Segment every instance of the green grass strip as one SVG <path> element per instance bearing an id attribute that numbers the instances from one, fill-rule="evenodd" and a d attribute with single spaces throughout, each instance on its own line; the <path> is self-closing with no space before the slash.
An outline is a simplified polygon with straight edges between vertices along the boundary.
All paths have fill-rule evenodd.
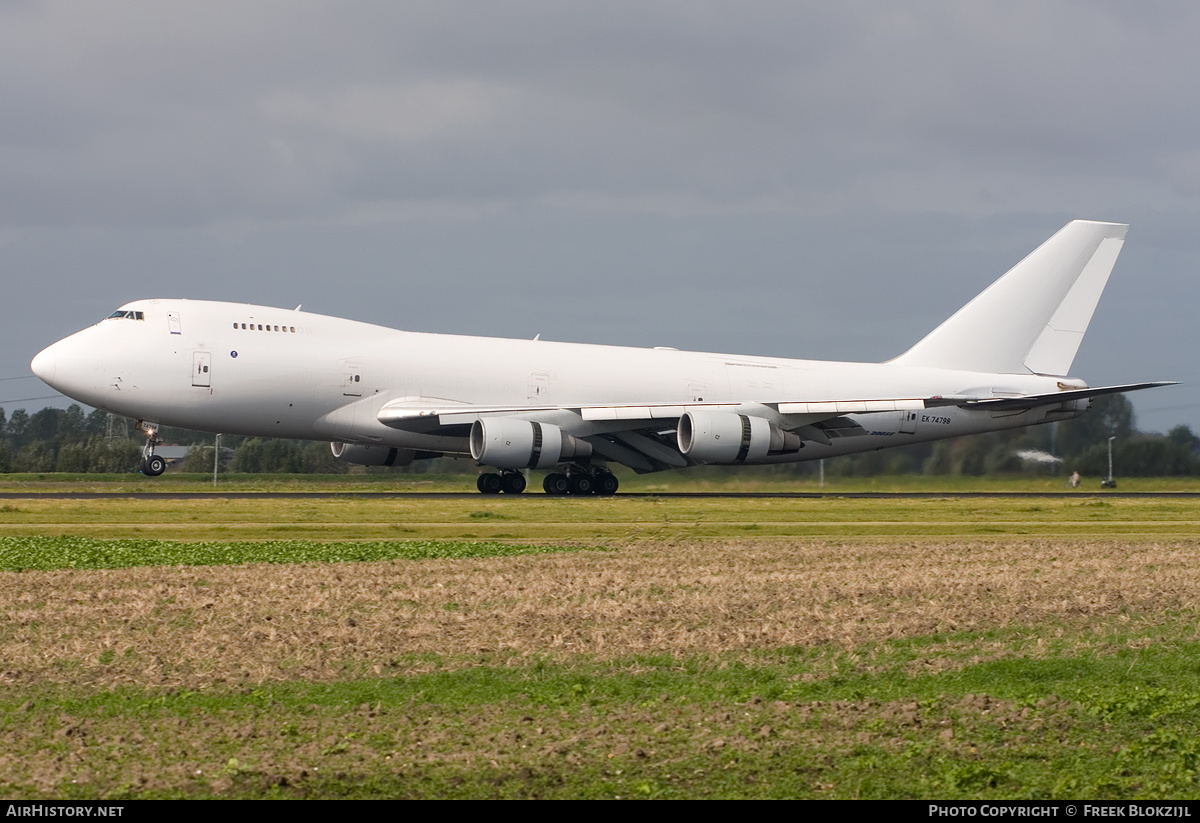
<path id="1" fill-rule="evenodd" d="M 186 542 L 144 539 L 99 539 L 77 536 L 27 536 L 23 537 L 0 537 L 0 570 L 11 571 L 67 569 L 105 569 L 160 565 L 181 565 L 196 566 L 264 563 L 363 562 L 403 559 L 458 559 L 596 550 L 582 547 L 519 544 L 490 541 L 428 540 L 319 542 L 310 540 L 289 540 L 242 542 Z"/>
<path id="2" fill-rule="evenodd" d="M 1168 641 L 1154 647 L 1056 660 L 993 661 L 899 683 L 896 668 L 810 680 L 819 650 L 750 667 L 733 660 L 639 656 L 616 661 L 535 662 L 522 666 L 482 666 L 417 675 L 326 683 L 270 683 L 167 692 L 125 688 L 93 692 L 82 686 L 0 687 L 0 728 L 18 765 L 50 751 L 87 760 L 92 780 L 37 790 L 18 781 L 8 790 L 25 797 L 369 797 L 970 798 L 1196 799 L 1200 794 L 1200 675 L 1195 664 L 1200 642 Z M 140 789 L 127 778 L 156 757 L 165 769 L 182 757 L 187 772 Z M 121 741 L 132 729 L 151 746 L 125 746 Z"/>

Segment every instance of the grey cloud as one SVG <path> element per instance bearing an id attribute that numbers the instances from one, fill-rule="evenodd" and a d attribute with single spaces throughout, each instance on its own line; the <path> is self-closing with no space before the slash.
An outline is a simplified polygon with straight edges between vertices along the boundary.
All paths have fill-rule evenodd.
<path id="1" fill-rule="evenodd" d="M 1073 216 L 1131 221 L 1135 229 L 1078 362 L 1088 380 L 1188 377 L 1200 164 L 1193 48 L 1200 12 L 1183 5 L 996 3 L 436 2 L 68 3 L 0 2 L 0 266 L 12 284 L 3 317 L 7 373 L 25 371 L 31 351 L 127 299 L 154 293 L 292 304 L 409 327 L 825 357 L 880 358 L 897 354 Z M 71 297 L 49 321 L 32 321 L 45 282 Z"/>

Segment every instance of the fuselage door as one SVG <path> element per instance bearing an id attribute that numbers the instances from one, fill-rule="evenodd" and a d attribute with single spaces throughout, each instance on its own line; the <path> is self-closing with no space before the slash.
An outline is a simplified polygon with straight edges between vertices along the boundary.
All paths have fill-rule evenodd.
<path id="1" fill-rule="evenodd" d="M 549 399 L 549 377 L 548 373 L 542 372 L 535 372 L 531 374 L 528 389 L 527 400 L 532 405 L 546 404 Z"/>
<path id="2" fill-rule="evenodd" d="M 343 396 L 360 397 L 362 394 L 362 373 L 360 361 L 355 360 L 344 360 L 342 363 L 343 385 Z"/>
<path id="3" fill-rule="evenodd" d="M 899 432 L 913 434 L 916 430 L 919 412 L 911 410 L 904 410 L 900 412 L 900 423 Z"/>
<path id="4" fill-rule="evenodd" d="M 169 330 L 171 334 L 181 334 L 181 322 L 180 315 L 176 312 L 168 312 L 167 317 Z"/>
<path id="5" fill-rule="evenodd" d="M 199 387 L 211 387 L 211 352 L 197 351 L 193 353 L 192 380 L 192 385 Z"/>

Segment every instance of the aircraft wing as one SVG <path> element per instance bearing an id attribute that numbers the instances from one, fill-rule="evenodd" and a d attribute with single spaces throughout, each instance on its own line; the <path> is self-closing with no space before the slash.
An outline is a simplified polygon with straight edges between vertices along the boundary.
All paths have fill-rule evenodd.
<path id="1" fill-rule="evenodd" d="M 1051 393 L 1005 397 L 966 395 L 939 395 L 928 397 L 844 399 L 834 400 L 786 400 L 735 404 L 727 403 L 646 403 L 612 404 L 481 405 L 463 404 L 429 398 L 404 399 L 385 404 L 378 414 L 378 420 L 389 427 L 416 432 L 427 432 L 460 426 L 470 426 L 477 418 L 491 416 L 519 416 L 530 420 L 548 414 L 569 413 L 584 421 L 599 423 L 626 421 L 630 423 L 676 420 L 689 410 L 727 411 L 762 416 L 783 416 L 796 426 L 849 414 L 928 409 L 952 406 L 992 410 L 1019 410 L 1110 394 L 1174 385 L 1178 381 L 1157 381 L 1112 386 L 1066 389 Z"/>
<path id="2" fill-rule="evenodd" d="M 415 404 L 410 400 L 395 401 L 384 405 L 378 413 L 378 420 L 389 427 L 416 432 L 429 432 L 457 426 L 470 426 L 479 417 L 500 416 L 519 416 L 526 419 L 537 419 L 545 415 L 574 414 L 579 420 L 600 424 L 616 422 L 642 423 L 653 425 L 654 421 L 673 422 L 690 410 L 724 411 L 762 416 L 780 415 L 796 419 L 787 421 L 801 425 L 846 414 L 893 411 L 928 408 L 928 400 L 923 398 L 877 399 L 856 400 L 756 402 L 750 403 L 651 403 L 592 405 L 523 405 Z"/>
<path id="3" fill-rule="evenodd" d="M 406 398 L 384 405 L 377 417 L 386 426 L 412 432 L 464 437 L 478 418 L 509 417 L 557 425 L 564 431 L 589 442 L 596 453 L 643 473 L 694 465 L 697 461 L 680 452 L 675 430 L 686 411 L 725 412 L 770 419 L 775 425 L 801 439 L 828 445 L 836 439 L 867 434 L 862 426 L 844 414 L 926 408 L 922 398 L 763 403 L 648 403 L 596 405 L 475 405 L 432 402 Z"/>
<path id="4" fill-rule="evenodd" d="M 950 395 L 927 397 L 887 398 L 731 403 L 676 403 L 500 405 L 473 405 L 427 398 L 403 398 L 384 405 L 378 413 L 378 420 L 389 427 L 417 433 L 465 437 L 477 420 L 497 417 L 518 419 L 558 426 L 563 431 L 590 444 L 595 453 L 643 473 L 694 465 L 697 461 L 680 451 L 676 432 L 684 413 L 722 412 L 769 420 L 772 426 L 795 437 L 796 450 L 802 440 L 828 445 L 841 438 L 864 436 L 868 432 L 851 415 L 949 407 L 993 411 L 1019 411 L 1093 397 L 1174 384 L 1167 381 L 1064 390 L 1053 393 L 1007 397 Z"/>

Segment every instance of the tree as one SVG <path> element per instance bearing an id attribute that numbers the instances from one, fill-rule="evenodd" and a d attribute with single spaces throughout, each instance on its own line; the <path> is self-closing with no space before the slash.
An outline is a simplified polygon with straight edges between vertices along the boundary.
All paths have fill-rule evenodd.
<path id="1" fill-rule="evenodd" d="M 7 432 L 10 443 L 14 448 L 23 442 L 25 435 L 25 431 L 28 424 L 29 416 L 24 409 L 18 409 L 12 413 L 7 426 Z"/>
<path id="2" fill-rule="evenodd" d="M 1070 460 L 1079 458 L 1099 444 L 1107 444 L 1108 438 L 1114 436 L 1121 440 L 1127 440 L 1136 432 L 1132 405 L 1123 394 L 1100 395 L 1093 399 L 1092 407 L 1079 418 L 1056 423 L 1054 450 L 1056 454 Z"/>

